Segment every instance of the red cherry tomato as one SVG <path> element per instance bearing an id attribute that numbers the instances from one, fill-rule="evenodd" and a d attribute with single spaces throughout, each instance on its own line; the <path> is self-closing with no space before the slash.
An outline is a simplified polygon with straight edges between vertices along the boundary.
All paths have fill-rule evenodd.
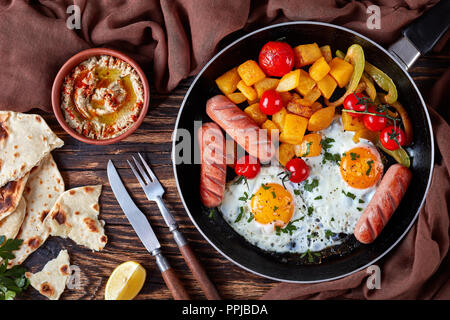
<path id="1" fill-rule="evenodd" d="M 272 89 L 273 90 L 266 90 L 262 95 L 259 103 L 259 107 L 261 111 L 265 114 L 270 115 L 272 115 L 279 111 L 283 108 L 283 104 L 282 99 L 279 93 L 276 91 Z"/>
<path id="2" fill-rule="evenodd" d="M 294 63 L 294 52 L 292 48 L 287 43 L 283 42 L 274 42 L 272 41 L 265 44 L 260 52 L 259 57 L 259 65 L 267 75 L 272 76 L 281 77 L 292 70 Z"/>
<path id="3" fill-rule="evenodd" d="M 391 150 L 396 150 L 401 146 L 405 145 L 406 139 L 406 137 L 404 131 L 400 128 L 399 127 L 395 128 L 394 126 L 389 126 L 387 127 L 381 131 L 380 136 L 380 141 L 381 143 L 386 149 Z"/>
<path id="4" fill-rule="evenodd" d="M 305 180 L 309 175 L 309 168 L 303 159 L 299 158 L 294 158 L 289 161 L 288 161 L 286 165 L 286 169 L 290 172 L 290 181 L 295 183 L 299 183 Z"/>
<path id="5" fill-rule="evenodd" d="M 364 124 L 366 128 L 372 131 L 379 131 L 385 128 L 387 123 L 387 118 L 383 116 L 377 116 L 366 114 L 364 114 L 363 119 Z M 378 112 L 376 106 L 372 105 L 368 107 L 368 112 L 383 115 L 386 113 L 384 112 Z"/>
<path id="6" fill-rule="evenodd" d="M 360 112 L 366 110 L 367 105 L 371 102 L 369 98 L 365 96 L 361 93 L 355 93 L 348 95 L 345 99 L 343 104 L 344 108 L 344 109 L 356 111 Z M 358 118 L 363 116 L 363 114 L 352 113 L 350 112 L 347 114 L 349 114 L 353 117 L 358 117 Z"/>
<path id="7" fill-rule="evenodd" d="M 241 175 L 249 179 L 255 178 L 259 172 L 261 167 L 260 163 L 259 162 L 256 158 L 249 155 L 245 155 L 238 160 L 235 166 L 235 171 L 237 175 Z"/>

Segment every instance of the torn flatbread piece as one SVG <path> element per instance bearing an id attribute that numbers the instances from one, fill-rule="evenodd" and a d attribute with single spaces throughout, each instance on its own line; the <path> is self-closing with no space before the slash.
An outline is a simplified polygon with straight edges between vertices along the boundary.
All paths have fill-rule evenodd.
<path id="1" fill-rule="evenodd" d="M 23 192 L 29 176 L 28 172 L 26 175 L 18 180 L 8 182 L 7 184 L 0 188 L 0 220 L 4 219 L 15 211 L 22 197 Z"/>
<path id="2" fill-rule="evenodd" d="M 16 257 L 8 262 L 10 267 L 17 264 L 21 264 L 30 254 L 36 250 L 45 242 L 49 235 L 48 229 L 43 223 L 47 215 L 60 195 L 64 192 L 65 188 L 63 179 L 51 154 L 44 158 L 39 166 L 32 169 L 26 186 L 23 195 L 27 203 L 26 215 L 16 239 L 23 239 L 21 247 L 14 252 Z"/>
<path id="3" fill-rule="evenodd" d="M 0 187 L 11 181 L 15 181 L 25 176 L 31 169 L 39 164 L 42 159 L 54 149 L 63 146 L 63 141 L 56 136 L 41 116 L 33 114 L 27 114 L 8 111 L 0 111 L 0 151 Z"/>
<path id="4" fill-rule="evenodd" d="M 0 221 L 0 235 L 6 236 L 6 238 L 10 239 L 14 239 L 19 231 L 25 216 L 26 212 L 26 201 L 22 198 L 19 203 L 15 211 L 5 218 Z"/>
<path id="5" fill-rule="evenodd" d="M 41 271 L 34 274 L 28 272 L 26 275 L 29 280 L 32 287 L 51 300 L 58 300 L 65 289 L 69 277 L 71 273 L 70 270 L 70 259 L 67 250 L 61 250 L 58 257 L 48 262 Z"/>
<path id="6" fill-rule="evenodd" d="M 98 202 L 102 187 L 102 185 L 88 186 L 71 189 L 61 194 L 51 211 L 48 215 L 44 222 L 49 228 L 51 236 L 58 236 L 71 239 L 78 244 L 89 248 L 96 251 L 102 250 L 107 242 L 107 237 L 104 232 L 104 220 L 98 220 L 99 210 L 99 204 Z"/>

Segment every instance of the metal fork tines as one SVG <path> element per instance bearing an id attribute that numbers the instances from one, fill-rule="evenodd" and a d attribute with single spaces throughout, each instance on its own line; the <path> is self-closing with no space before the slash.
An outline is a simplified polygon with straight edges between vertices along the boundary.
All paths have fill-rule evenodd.
<path id="1" fill-rule="evenodd" d="M 174 218 L 169 212 L 166 207 L 162 199 L 164 193 L 164 189 L 158 179 L 140 153 L 138 154 L 140 161 L 133 156 L 132 155 L 133 162 L 127 160 L 129 165 L 142 187 L 148 199 L 156 202 L 166 223 L 169 226 L 170 232 L 178 227 Z"/>

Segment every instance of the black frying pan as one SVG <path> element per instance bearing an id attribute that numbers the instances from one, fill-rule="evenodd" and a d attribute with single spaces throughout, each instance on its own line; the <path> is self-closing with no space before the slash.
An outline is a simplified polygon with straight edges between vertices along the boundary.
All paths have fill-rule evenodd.
<path id="1" fill-rule="evenodd" d="M 246 35 L 230 44 L 211 59 L 194 80 L 184 99 L 177 119 L 173 144 L 173 167 L 179 193 L 186 210 L 194 224 L 211 245 L 228 259 L 246 270 L 271 279 L 290 282 L 315 282 L 336 279 L 350 274 L 367 267 L 389 252 L 405 235 L 414 223 L 423 204 L 431 179 L 434 157 L 433 135 L 430 120 L 422 96 L 406 70 L 419 55 L 428 52 L 444 32 L 448 29 L 449 21 L 448 15 L 450 1 L 442 1 L 406 29 L 404 33 L 405 37 L 393 46 L 390 53 L 371 40 L 349 29 L 325 23 L 303 21 L 278 24 L 261 29 Z M 345 52 L 348 47 L 355 43 L 360 44 L 364 49 L 366 59 L 389 75 L 394 81 L 397 87 L 399 100 L 408 111 L 414 126 L 414 144 L 406 149 L 412 157 L 413 180 L 399 207 L 376 241 L 368 245 L 360 245 L 352 235 L 345 239 L 344 244 L 328 250 L 318 264 L 311 264 L 293 255 L 275 255 L 269 254 L 249 244 L 228 225 L 219 214 L 215 219 L 211 219 L 199 200 L 199 187 L 200 165 L 179 163 L 175 156 L 178 152 L 177 143 L 184 139 L 182 129 L 186 130 L 194 137 L 194 121 L 211 121 L 205 113 L 206 100 L 220 93 L 214 81 L 218 76 L 247 59 L 256 59 L 261 48 L 266 42 L 282 38 L 292 46 L 300 44 L 317 42 L 320 46 L 329 44 L 334 52 L 337 48 Z M 195 140 L 191 150 L 192 160 L 199 149 Z"/>

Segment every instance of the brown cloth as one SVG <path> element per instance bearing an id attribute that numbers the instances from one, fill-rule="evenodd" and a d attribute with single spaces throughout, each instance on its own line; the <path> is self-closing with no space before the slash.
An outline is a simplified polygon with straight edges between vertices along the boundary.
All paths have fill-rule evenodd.
<path id="1" fill-rule="evenodd" d="M 231 34 L 239 30 L 246 32 L 273 23 L 292 20 L 313 20 L 333 23 L 347 27 L 362 33 L 383 45 L 387 45 L 399 37 L 401 29 L 438 1 L 432 0 L 383 0 L 363 1 L 325 0 L 268 0 L 264 1 L 234 0 L 86 0 L 74 1 L 81 9 L 81 30 L 70 30 L 65 24 L 70 14 L 66 13 L 67 8 L 73 1 L 51 0 L 30 1 L 20 0 L 0 0 L 0 109 L 23 111 L 36 107 L 49 111 L 51 107 L 50 92 L 53 80 L 60 66 L 71 56 L 81 50 L 91 47 L 107 47 L 121 50 L 136 59 L 147 73 L 159 92 L 171 91 L 183 79 L 198 72 L 219 48 L 232 38 Z M 365 285 L 367 274 L 363 271 L 336 281 L 310 285 L 281 284 L 262 297 L 267 299 L 340 298 L 445 298 L 450 299 L 450 284 L 449 280 L 450 262 L 447 255 L 449 246 L 449 219 L 448 215 L 449 181 L 449 125 L 430 108 L 435 132 L 437 160 L 429 196 L 416 224 L 401 243 L 379 263 L 382 273 L 381 290 L 368 290 Z M 368 15 L 366 11 L 370 4 L 377 4 L 381 9 L 381 29 L 369 30 L 366 26 Z M 449 87 L 447 81 L 439 86 L 443 90 Z M 432 103 L 436 108 L 440 102 L 435 99 Z"/>
<path id="2" fill-rule="evenodd" d="M 75 53 L 91 47 L 106 47 L 121 50 L 136 59 L 147 73 L 158 91 L 165 92 L 174 89 L 181 80 L 198 72 L 217 50 L 222 39 L 234 32 L 243 29 L 247 31 L 276 22 L 292 20 L 314 20 L 339 24 L 360 32 L 383 44 L 387 44 L 398 38 L 401 29 L 433 4 L 437 0 L 385 0 L 371 1 L 315 0 L 278 1 L 221 0 L 59 0 L 0 0 L 0 109 L 26 111 L 36 107 L 51 111 L 50 94 L 53 80 L 62 64 Z M 382 26 L 380 30 L 369 30 L 365 24 L 368 18 L 367 7 L 372 4 L 380 5 Z M 66 8 L 74 3 L 81 9 L 81 29 L 70 30 L 66 23 L 73 12 Z"/>

